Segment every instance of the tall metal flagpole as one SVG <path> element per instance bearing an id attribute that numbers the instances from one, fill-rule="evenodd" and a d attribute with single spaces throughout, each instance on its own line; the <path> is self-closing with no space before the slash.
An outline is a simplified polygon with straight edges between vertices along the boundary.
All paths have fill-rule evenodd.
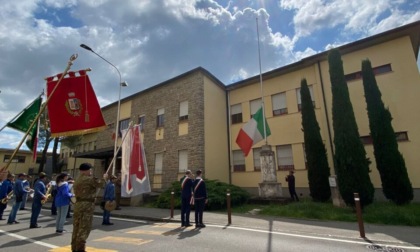
<path id="1" fill-rule="evenodd" d="M 113 160 L 112 167 L 112 175 L 115 175 L 116 165 L 115 159 L 116 159 L 119 148 L 117 148 L 118 143 L 119 127 L 120 119 L 121 99 L 121 88 L 123 87 L 127 87 L 128 85 L 126 81 L 122 82 L 121 74 L 117 67 L 106 59 L 97 53 L 92 49 L 88 46 L 84 44 L 82 44 L 79 46 L 83 48 L 86 50 L 90 51 L 99 57 L 113 67 L 117 72 L 119 76 L 119 92 L 117 108 L 117 116 L 115 129 L 114 150 Z"/>
<path id="2" fill-rule="evenodd" d="M 262 107 L 263 120 L 264 136 L 266 146 L 268 144 L 267 139 L 266 125 L 265 114 L 264 98 L 263 94 L 263 90 L 262 73 L 261 61 L 260 50 L 260 46 L 259 31 L 258 20 L 258 16 L 256 19 L 257 32 L 258 42 L 258 53 L 259 63 L 260 79 L 260 83 Z"/>
<path id="3" fill-rule="evenodd" d="M 1 167 L 0 172 L 7 170 L 13 159 L 16 154 L 20 148 L 26 138 L 29 134 L 32 129 L 37 122 L 41 115 L 44 111 L 50 99 L 56 90 L 60 83 L 64 77 L 68 72 L 72 65 L 74 60 L 76 60 L 78 56 L 77 54 L 73 54 L 70 58 L 66 67 L 64 71 L 60 77 L 56 85 L 49 95 L 44 104 L 42 105 L 40 110 L 38 114 L 34 119 L 27 131 L 18 145 L 14 151 L 6 165 L 2 169 Z"/>

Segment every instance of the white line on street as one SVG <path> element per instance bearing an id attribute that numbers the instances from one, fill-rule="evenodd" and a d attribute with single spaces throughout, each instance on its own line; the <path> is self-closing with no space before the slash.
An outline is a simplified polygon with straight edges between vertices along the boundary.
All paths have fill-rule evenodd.
<path id="1" fill-rule="evenodd" d="M 20 240 L 25 240 L 30 242 L 33 243 L 46 247 L 54 249 L 54 248 L 58 248 L 58 246 L 55 246 L 55 245 L 43 242 L 34 240 L 30 238 L 19 235 L 2 230 L 0 230 L 0 233 L 4 233 L 4 234 L 9 236 L 12 237 L 16 238 Z"/>
<path id="2" fill-rule="evenodd" d="M 325 240 L 329 241 L 347 243 L 365 245 L 377 245 L 383 247 L 394 247 L 404 249 L 419 250 L 420 252 L 420 247 L 407 246 L 395 245 L 384 244 L 374 243 L 363 241 L 356 241 L 333 238 L 320 237 L 307 235 L 303 235 L 286 233 L 273 231 L 262 230 L 247 228 L 238 227 L 230 226 L 225 226 L 209 224 L 206 226 L 219 227 L 229 229 L 234 229 L 247 231 L 263 233 L 267 233 L 280 235 L 287 236 L 304 238 L 318 240 Z"/>

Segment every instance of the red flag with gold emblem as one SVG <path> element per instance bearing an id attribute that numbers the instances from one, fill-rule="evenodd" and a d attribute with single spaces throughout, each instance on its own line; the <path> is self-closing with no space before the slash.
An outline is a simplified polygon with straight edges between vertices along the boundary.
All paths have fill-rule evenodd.
<path id="1" fill-rule="evenodd" d="M 77 72 L 79 76 L 76 76 L 76 72 L 70 72 L 58 83 L 59 80 L 62 74 L 60 74 L 47 78 L 47 94 L 49 101 L 47 106 L 50 123 L 51 136 L 54 137 L 84 134 L 95 132 L 105 129 L 106 126 L 100 107 L 86 71 L 82 70 Z"/>

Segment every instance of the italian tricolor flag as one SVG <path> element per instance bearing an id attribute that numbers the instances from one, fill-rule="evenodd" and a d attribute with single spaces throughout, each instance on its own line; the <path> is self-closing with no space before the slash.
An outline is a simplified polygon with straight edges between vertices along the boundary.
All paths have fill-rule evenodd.
<path id="1" fill-rule="evenodd" d="M 248 155 L 253 145 L 259 142 L 265 138 L 264 133 L 264 121 L 262 110 L 262 106 L 254 115 L 252 119 L 245 124 L 241 129 L 237 137 L 236 142 L 243 152 L 246 157 Z M 270 129 L 268 125 L 267 121 L 265 121 L 266 132 L 265 132 L 267 136 L 271 135 Z"/>

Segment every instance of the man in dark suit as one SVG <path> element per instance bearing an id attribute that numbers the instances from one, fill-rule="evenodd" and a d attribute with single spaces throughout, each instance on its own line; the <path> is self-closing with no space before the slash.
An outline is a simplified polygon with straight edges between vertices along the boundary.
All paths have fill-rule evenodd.
<path id="1" fill-rule="evenodd" d="M 290 170 L 292 171 L 289 171 L 289 175 L 285 177 L 286 182 L 288 182 L 288 186 L 290 195 L 292 200 L 295 201 L 299 201 L 299 199 L 295 189 L 295 182 L 294 171 Z"/>
<path id="2" fill-rule="evenodd" d="M 192 202 L 193 198 L 193 178 L 192 174 L 190 170 L 187 170 L 184 176 L 180 179 L 181 185 L 181 227 L 187 227 L 192 226 L 190 223 L 190 211 L 191 207 L 190 206 Z"/>
<path id="3" fill-rule="evenodd" d="M 195 227 L 198 228 L 202 228 L 206 227 L 203 223 L 203 213 L 205 205 L 208 202 L 207 197 L 207 192 L 205 183 L 201 176 L 202 175 L 202 171 L 197 169 L 196 174 L 196 180 L 195 178 L 193 185 L 194 189 L 194 193 L 195 215 Z"/>

